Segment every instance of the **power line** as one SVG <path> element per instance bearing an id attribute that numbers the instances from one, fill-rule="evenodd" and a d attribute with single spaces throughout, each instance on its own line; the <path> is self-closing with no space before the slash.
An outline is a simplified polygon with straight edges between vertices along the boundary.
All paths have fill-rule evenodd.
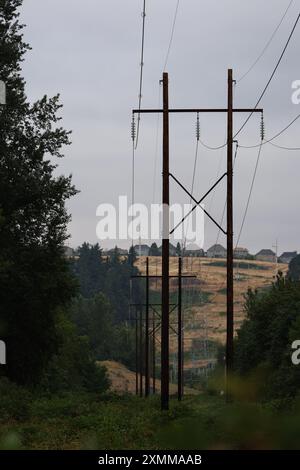
<path id="1" fill-rule="evenodd" d="M 262 149 L 262 143 L 261 141 L 261 145 L 259 148 L 255 167 L 253 175 L 249 193 L 246 206 L 243 217 L 242 222 L 239 233 L 237 238 L 236 247 L 238 246 L 241 236 L 244 226 L 248 211 L 252 194 L 256 177 Z"/>
<path id="2" fill-rule="evenodd" d="M 160 117 L 160 113 L 157 113 L 156 124 L 156 128 L 155 147 L 154 168 L 153 179 L 153 183 L 152 200 L 153 204 L 155 201 L 156 186 L 157 170 L 158 151 L 159 145 L 158 147 L 159 139 L 159 129 Z M 161 85 L 159 81 L 158 90 L 158 109 L 160 108 L 161 102 Z"/>
<path id="3" fill-rule="evenodd" d="M 216 180 L 218 180 L 220 176 L 221 172 L 222 165 L 224 156 L 224 152 L 222 151 L 220 154 L 218 166 L 216 177 Z M 213 204 L 216 194 L 214 191 L 210 200 L 208 212 L 211 213 L 212 208 Z"/>
<path id="4" fill-rule="evenodd" d="M 154 201 L 156 188 L 156 172 L 158 153 L 158 140 L 160 115 L 157 113 L 156 133 L 155 144 L 155 157 L 154 168 L 153 189 L 153 194 L 152 198 L 154 203 Z M 177 17 L 179 6 L 180 0 L 178 0 L 177 3 L 173 20 L 172 29 L 167 51 L 164 64 L 163 71 L 165 71 L 168 61 L 172 45 L 175 29 Z M 160 89 L 161 83 L 159 82 L 158 108 L 160 108 Z"/>
<path id="5" fill-rule="evenodd" d="M 194 194 L 194 188 L 195 178 L 197 166 L 198 158 L 199 145 L 199 141 L 197 138 L 196 146 L 194 162 L 192 179 L 191 190 L 190 194 L 191 194 L 190 201 L 190 205 L 191 207 L 193 192 Z M 188 235 L 189 221 L 190 219 L 188 218 L 185 234 L 184 243 L 183 248 L 184 246 L 184 250 L 186 249 L 187 235 Z"/>
<path id="6" fill-rule="evenodd" d="M 227 142 L 219 146 L 210 146 L 205 143 L 201 140 L 200 141 L 201 145 L 206 148 L 210 150 L 219 150 L 226 147 L 227 146 Z"/>
<path id="7" fill-rule="evenodd" d="M 257 58 L 249 68 L 241 77 L 241 78 L 237 80 L 237 83 L 240 83 L 253 69 L 263 56 L 272 42 L 276 34 L 284 20 L 288 12 L 294 1 L 295 0 L 291 0 L 282 17 L 279 23 L 273 32 L 267 43 Z"/>
<path id="8" fill-rule="evenodd" d="M 271 145 L 277 148 L 290 151 L 295 151 L 300 150 L 300 147 L 288 147 L 282 146 L 275 144 L 272 142 L 267 142 Z"/>
<path id="9" fill-rule="evenodd" d="M 142 97 L 143 79 L 144 59 L 144 55 L 145 33 L 145 29 L 146 7 L 146 0 L 143 1 L 142 23 L 142 33 L 141 52 L 140 73 L 139 86 L 138 107 L 139 111 L 141 109 Z M 138 114 L 138 118 L 136 136 L 135 149 L 137 148 L 139 136 L 140 122 L 140 114 Z"/>
<path id="10" fill-rule="evenodd" d="M 195 178 L 196 174 L 198 158 L 199 145 L 200 135 L 200 127 L 199 114 L 197 114 L 196 129 L 196 145 L 195 156 L 194 161 L 192 178 L 191 189 L 190 193 L 191 195 L 190 200 L 190 204 L 191 206 L 194 190 Z M 189 222 L 189 218 L 188 220 L 188 224 L 186 228 L 185 238 L 184 243 L 184 249 L 186 248 L 187 232 L 188 232 Z"/>
<path id="11" fill-rule="evenodd" d="M 177 17 L 179 6 L 180 0 L 177 0 L 177 3 L 173 20 L 171 35 L 168 47 L 164 65 L 163 70 L 164 72 L 166 69 L 166 67 L 168 62 L 171 49 L 172 46 L 175 29 Z"/>
<path id="12" fill-rule="evenodd" d="M 261 94 L 258 99 L 255 106 L 243 124 L 235 135 L 234 137 L 237 137 L 247 124 L 260 103 L 266 92 L 277 71 L 278 68 L 284 56 L 295 30 L 300 18 L 300 14 L 298 14 L 298 16 L 286 43 L 282 52 L 270 77 Z"/>
<path id="13" fill-rule="evenodd" d="M 236 148 L 234 157 L 233 170 L 235 167 L 238 153 L 239 145 L 237 141 L 236 143 Z M 226 205 L 227 207 L 227 197 L 224 206 L 220 223 L 220 226 L 224 225 L 223 224 L 224 219 L 225 215 Z M 218 243 L 221 231 L 219 228 L 218 232 L 215 245 L 219 244 Z"/>
<path id="14" fill-rule="evenodd" d="M 240 145 L 241 148 L 251 149 L 253 148 L 257 148 L 268 143 L 270 143 L 281 135 L 285 132 L 300 118 L 300 114 L 298 114 L 291 122 L 280 131 L 271 138 L 272 139 L 265 140 L 261 143 L 249 146 Z"/>
<path id="15" fill-rule="evenodd" d="M 225 285 L 222 281 L 219 285 L 215 295 L 210 299 L 210 302 L 213 302 L 217 296 L 219 291 L 225 286 L 226 282 L 225 281 Z M 219 229 L 217 233 L 215 244 L 212 246 L 216 247 L 214 249 L 213 258 L 215 258 L 216 248 L 220 238 L 221 230 Z M 224 221 L 225 214 L 227 203 L 227 198 L 226 198 L 223 209 L 221 219 L 219 225 L 222 226 Z M 236 147 L 234 156 L 233 169 L 235 168 L 237 158 L 238 154 L 239 145 L 237 141 L 236 142 Z M 207 272 L 203 279 L 203 281 L 205 284 L 208 278 L 208 272 Z"/>
<path id="16" fill-rule="evenodd" d="M 290 34 L 283 50 L 271 75 L 258 100 L 255 106 L 248 116 L 246 120 L 234 136 L 235 139 L 244 128 L 249 121 L 255 111 L 260 103 L 268 88 L 282 60 L 290 42 L 300 18 L 300 13 L 298 16 Z M 251 146 L 246 146 L 240 145 L 241 148 L 256 148 L 260 146 L 270 142 L 275 139 L 288 129 L 300 116 L 300 113 L 296 118 L 277 134 L 273 137 L 267 141 Z M 206 148 L 210 150 L 218 150 L 224 148 L 228 143 L 218 146 L 210 146 L 206 144 L 202 141 L 200 141 L 202 145 Z"/>
<path id="17" fill-rule="evenodd" d="M 132 165 L 131 172 L 132 170 L 131 181 L 131 198 L 132 208 L 133 208 L 135 200 L 135 146 L 136 130 L 136 126 L 134 118 L 134 114 L 132 117 L 131 129 L 132 147 Z M 133 232 L 133 223 L 132 225 L 132 254 L 132 264 L 134 259 L 133 252 L 134 241 Z"/>

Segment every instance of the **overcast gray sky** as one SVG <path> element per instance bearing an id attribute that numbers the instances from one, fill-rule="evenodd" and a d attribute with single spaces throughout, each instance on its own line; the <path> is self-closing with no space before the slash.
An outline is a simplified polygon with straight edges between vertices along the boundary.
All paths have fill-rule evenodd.
<path id="1" fill-rule="evenodd" d="M 101 202 L 117 203 L 119 195 L 131 194 L 131 148 L 130 131 L 131 109 L 137 106 L 141 39 L 142 0 L 24 0 L 20 18 L 26 25 L 25 38 L 34 49 L 27 54 L 23 69 L 27 84 L 27 94 L 31 100 L 59 92 L 64 106 L 63 115 L 65 127 L 73 130 L 73 145 L 66 149 L 66 158 L 59 162 L 59 173 L 73 174 L 74 183 L 82 192 L 67 205 L 72 215 L 70 245 L 75 247 L 84 241 L 96 242 L 96 208 Z M 181 0 L 167 70 L 170 76 L 170 107 L 226 107 L 227 68 L 234 68 L 234 78 L 238 79 L 257 58 L 280 20 L 290 0 Z M 279 250 L 300 250 L 299 221 L 300 189 L 300 152 L 289 152 L 264 145 L 261 160 L 247 219 L 240 244 L 254 252 L 262 248 L 271 248 L 278 238 Z M 143 100 L 143 107 L 157 107 L 160 79 L 168 46 L 177 0 L 147 0 Z M 300 106 L 291 102 L 291 83 L 300 78 L 299 56 L 300 24 L 276 75 L 262 102 L 265 112 L 266 138 L 273 136 L 300 113 Z M 161 181 L 161 126 L 159 130 L 159 150 L 155 169 L 157 115 L 142 117 L 139 145 L 136 156 L 136 201 L 148 203 L 160 201 Z M 300 10 L 300 0 L 295 0 L 268 50 L 250 74 L 235 87 L 235 107 L 250 107 L 254 105 L 271 73 Z M 189 187 L 191 183 L 195 146 L 195 115 L 179 115 L 170 117 L 170 169 Z M 258 150 L 239 150 L 235 173 L 235 233 L 239 229 L 248 194 Z M 227 150 L 209 151 L 201 147 L 194 194 L 199 197 L 216 179 L 219 169 L 225 169 Z M 224 143 L 226 128 L 225 117 L 203 115 L 201 119 L 201 138 L 211 146 Z M 239 144 L 251 145 L 259 141 L 259 119 L 256 115 L 239 136 Z M 299 120 L 293 127 L 275 142 L 281 145 L 300 147 Z M 221 185 L 209 205 L 214 216 L 219 220 L 223 211 L 225 186 Z M 216 242 L 217 229 L 207 220 L 205 228 L 205 248 Z M 172 202 L 189 203 L 188 197 L 172 186 Z M 241 116 L 235 116 L 235 129 L 243 122 Z M 105 242 L 102 246 L 112 246 L 115 242 Z M 154 176 L 156 189 L 153 201 Z"/>

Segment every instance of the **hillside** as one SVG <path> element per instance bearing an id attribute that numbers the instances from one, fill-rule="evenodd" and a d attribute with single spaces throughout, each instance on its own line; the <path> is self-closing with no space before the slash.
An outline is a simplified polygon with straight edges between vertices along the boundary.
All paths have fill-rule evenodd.
<path id="1" fill-rule="evenodd" d="M 109 379 L 111 383 L 110 390 L 118 394 L 128 393 L 135 394 L 136 390 L 136 379 L 135 372 L 129 370 L 124 365 L 114 361 L 102 361 L 98 363 L 103 366 L 107 369 Z M 185 395 L 194 395 L 200 393 L 196 390 L 191 388 L 185 387 Z M 174 384 L 170 384 L 170 395 L 177 395 L 177 386 Z M 156 379 L 156 388 L 159 393 L 161 387 L 161 383 L 159 379 Z M 143 379 L 144 382 L 144 376 Z"/>
<path id="2" fill-rule="evenodd" d="M 186 359 L 185 364 L 185 369 L 190 369 L 201 367 L 206 361 L 202 354 L 197 354 L 205 342 L 207 348 L 217 343 L 225 344 L 226 336 L 226 259 L 194 258 L 183 258 L 183 275 L 195 275 L 197 278 L 184 281 L 183 303 L 185 308 L 185 320 L 184 324 L 185 332 L 184 346 Z M 270 287 L 276 274 L 276 264 L 268 262 L 241 260 L 235 260 L 234 265 L 234 321 L 235 331 L 239 328 L 245 317 L 244 306 L 244 295 L 249 288 L 256 289 L 265 289 Z M 150 275 L 161 275 L 161 257 L 149 257 Z M 159 279 L 150 281 L 151 297 L 159 301 L 161 283 Z M 176 303 L 177 297 L 177 279 L 170 279 L 171 302 Z M 178 258 L 170 257 L 170 274 L 176 276 L 178 267 Z M 142 257 L 137 260 L 136 264 L 140 271 L 145 274 L 146 257 Z M 171 332 L 171 351 L 176 351 L 176 335 Z M 289 266 L 285 264 L 279 264 L 277 268 L 285 273 Z M 205 354 L 210 357 L 214 356 L 215 350 Z M 176 322 L 176 313 L 173 313 L 171 321 Z"/>

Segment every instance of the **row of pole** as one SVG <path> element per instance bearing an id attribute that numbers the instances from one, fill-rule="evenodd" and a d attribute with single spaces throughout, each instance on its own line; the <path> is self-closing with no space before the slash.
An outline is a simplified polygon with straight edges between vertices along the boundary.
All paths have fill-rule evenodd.
<path id="1" fill-rule="evenodd" d="M 169 189 L 170 175 L 189 196 L 198 205 L 204 200 L 208 193 L 198 202 L 169 171 L 169 117 L 170 113 L 223 113 L 227 114 L 227 174 L 227 192 L 226 196 L 227 208 L 227 227 L 225 232 L 216 221 L 205 211 L 206 215 L 223 231 L 227 238 L 227 318 L 226 341 L 226 395 L 229 399 L 229 392 L 228 379 L 232 370 L 233 362 L 233 346 L 234 322 L 233 309 L 234 305 L 233 296 L 233 138 L 233 113 L 262 113 L 263 109 L 233 109 L 233 86 L 234 82 L 232 69 L 229 69 L 227 83 L 228 91 L 227 107 L 219 109 L 210 108 L 174 109 L 169 109 L 169 80 L 168 73 L 164 72 L 162 81 L 163 89 L 163 109 L 143 109 L 133 110 L 133 114 L 152 113 L 163 113 L 163 158 L 162 173 L 163 183 L 162 187 L 163 219 L 162 262 L 162 293 L 161 302 L 162 308 L 161 331 L 161 410 L 167 410 L 169 406 L 169 334 L 170 324 L 169 317 L 170 313 L 169 290 L 169 238 L 170 234 L 169 225 L 169 212 L 170 194 Z M 210 189 L 214 189 L 221 179 Z"/>
<path id="2" fill-rule="evenodd" d="M 156 318 L 156 312 L 153 305 L 150 302 L 150 286 L 149 259 L 147 256 L 146 261 L 146 275 L 144 276 L 146 281 L 146 288 L 145 319 L 143 316 L 143 305 L 136 305 L 136 318 L 135 316 L 136 330 L 135 340 L 136 344 L 136 395 L 148 397 L 150 394 L 151 371 L 152 373 L 152 393 L 156 394 L 156 331 L 157 327 Z M 177 319 L 178 355 L 178 365 L 177 363 L 178 372 L 177 377 L 178 381 L 177 392 L 178 400 L 182 399 L 184 389 L 183 384 L 184 345 L 183 336 L 182 298 L 182 259 L 178 258 L 178 300 L 177 307 L 178 315 Z M 150 341 L 152 337 L 152 372 L 150 369 Z M 150 331 L 150 308 L 152 311 L 152 331 Z M 162 315 L 161 317 L 161 329 L 162 327 Z M 152 276 L 157 278 L 158 276 Z"/>

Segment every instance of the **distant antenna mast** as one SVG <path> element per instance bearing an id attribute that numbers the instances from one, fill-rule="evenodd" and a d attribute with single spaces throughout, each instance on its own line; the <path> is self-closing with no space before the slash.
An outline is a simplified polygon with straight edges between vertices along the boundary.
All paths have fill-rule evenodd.
<path id="1" fill-rule="evenodd" d="M 278 239 L 276 239 L 276 243 L 271 247 L 275 248 L 275 280 L 278 273 Z"/>

